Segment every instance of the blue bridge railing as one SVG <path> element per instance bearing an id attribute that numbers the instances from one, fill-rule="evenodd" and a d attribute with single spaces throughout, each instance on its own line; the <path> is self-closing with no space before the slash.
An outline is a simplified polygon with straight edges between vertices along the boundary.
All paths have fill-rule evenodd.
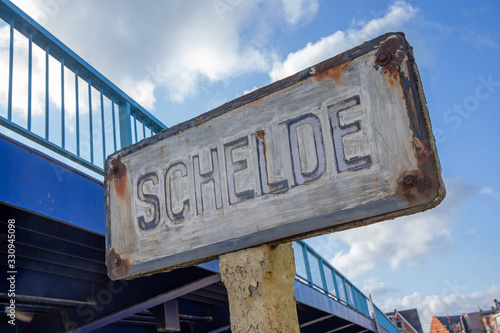
<path id="1" fill-rule="evenodd" d="M 0 117 L 0 125 L 99 174 L 103 174 L 103 167 L 106 156 L 123 147 L 150 136 L 166 128 L 162 123 L 30 17 L 9 1 L 0 1 L 0 38 L 3 42 L 0 46 Z"/>
<path id="2" fill-rule="evenodd" d="M 379 308 L 374 305 L 374 308 L 376 316 L 378 323 L 378 325 L 384 328 L 390 333 L 399 333 L 398 329 L 397 328 L 394 324 Z"/>
<path id="3" fill-rule="evenodd" d="M 292 243 L 295 255 L 296 273 L 298 278 L 314 288 L 320 291 L 369 318 L 373 318 L 373 314 L 370 310 L 370 299 L 366 296 L 319 254 L 303 241 L 297 241 Z M 387 316 L 374 305 L 374 308 L 378 324 L 390 333 L 398 333 L 397 329 Z"/>

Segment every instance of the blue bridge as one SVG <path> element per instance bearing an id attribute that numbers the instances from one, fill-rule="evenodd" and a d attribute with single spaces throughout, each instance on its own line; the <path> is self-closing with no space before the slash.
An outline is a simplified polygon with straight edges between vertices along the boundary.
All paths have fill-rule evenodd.
<path id="1" fill-rule="evenodd" d="M 7 71 L 0 76 L 0 204 L 0 265 L 3 276 L 0 283 L 0 299 L 3 309 L 0 319 L 0 332 L 230 332 L 229 309 L 226 289 L 220 280 L 217 261 L 127 281 L 112 281 L 107 277 L 105 263 L 103 165 L 107 155 L 165 129 L 163 124 L 11 2 L 1 0 L 0 5 L 0 38 L 9 42 L 0 46 L 0 62 Z M 307 244 L 300 241 L 293 243 L 296 265 L 295 295 L 301 332 L 342 333 L 398 333 L 397 328 L 363 293 Z M 55 78 L 49 74 L 54 65 L 60 74 Z"/>

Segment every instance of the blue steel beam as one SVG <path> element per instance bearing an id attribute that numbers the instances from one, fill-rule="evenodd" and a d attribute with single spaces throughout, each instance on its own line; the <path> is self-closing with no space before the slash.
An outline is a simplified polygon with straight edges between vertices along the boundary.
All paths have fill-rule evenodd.
<path id="1" fill-rule="evenodd" d="M 46 64 L 45 69 L 46 70 L 45 75 L 45 138 L 48 142 L 49 138 L 49 122 L 50 118 L 49 114 L 50 110 L 49 103 L 50 103 L 49 96 L 49 66 L 50 50 L 49 46 L 46 46 L 45 51 L 46 49 L 46 55 L 45 59 Z"/>
<path id="2" fill-rule="evenodd" d="M 331 273 L 335 291 L 335 296 L 338 298 L 340 298 L 339 290 L 336 275 L 336 271 L 332 269 Z"/>
<path id="3" fill-rule="evenodd" d="M 313 320 L 300 324 L 300 328 L 302 329 L 303 328 L 317 323 L 334 317 L 336 315 L 330 314 L 319 318 L 317 318 Z"/>
<path id="4" fill-rule="evenodd" d="M 75 107 L 76 117 L 76 145 L 77 157 L 80 157 L 80 133 L 79 112 L 79 90 L 78 79 L 79 77 L 78 72 L 78 68 L 75 72 L 75 93 L 76 99 L 75 97 L 76 103 Z"/>
<path id="5" fill-rule="evenodd" d="M 220 274 L 213 274 L 174 289 L 145 300 L 141 302 L 125 308 L 93 321 L 93 322 L 85 325 L 72 328 L 75 330 L 70 330 L 67 332 L 74 332 L 83 333 L 92 331 L 120 320 L 163 303 L 171 301 L 195 291 L 203 288 L 218 282 L 221 281 Z"/>
<path id="6" fill-rule="evenodd" d="M 114 151 L 118 150 L 117 149 L 116 131 L 115 111 L 115 103 L 114 98 L 113 96 L 111 100 L 112 112 L 112 119 L 113 127 L 112 125 L 113 131 L 113 135 Z"/>
<path id="7" fill-rule="evenodd" d="M 317 292 L 311 287 L 306 285 L 299 281 L 295 281 L 294 285 L 296 301 L 298 302 L 333 315 L 368 330 L 372 332 L 376 332 L 375 323 L 369 318 L 347 307 L 324 294 Z M 390 333 L 384 328 L 382 328 L 380 333 Z"/>
<path id="8" fill-rule="evenodd" d="M 102 142 L 102 146 L 103 162 L 103 164 L 106 159 L 106 144 L 105 127 L 104 108 L 104 104 L 103 91 L 102 88 L 100 92 L 101 120 L 101 126 Z"/>
<path id="9" fill-rule="evenodd" d="M 27 127 L 28 131 L 31 131 L 31 127 L 32 105 L 32 43 L 32 34 L 30 34 L 29 37 L 28 61 L 28 114 Z"/>
<path id="10" fill-rule="evenodd" d="M 92 102 L 92 78 L 89 78 L 88 83 L 88 100 L 89 120 L 89 137 L 90 143 L 89 141 L 90 147 L 90 161 L 93 165 L 94 163 L 94 155 L 93 151 L 94 147 L 93 142 L 93 131 Z"/>
<path id="11" fill-rule="evenodd" d="M 64 80 L 64 76 L 65 62 L 63 57 L 61 60 L 61 145 L 64 150 L 65 148 L 65 99 Z"/>
<path id="12" fill-rule="evenodd" d="M 10 122 L 1 117 L 0 118 L 0 125 L 20 135 L 25 137 L 38 144 L 57 153 L 62 156 L 82 165 L 90 170 L 99 174 L 103 174 L 103 169 L 87 161 L 80 158 L 76 155 L 66 150 L 62 150 L 59 146 L 34 133 L 30 133 L 27 135 L 28 132 L 20 126 L 12 122 Z"/>
<path id="13" fill-rule="evenodd" d="M 2 153 L 0 167 L 0 201 L 7 204 L 45 216 L 72 224 L 104 235 L 104 191 L 102 183 L 68 166 L 63 164 L 44 154 L 21 144 L 5 136 L 0 134 L 0 149 Z"/>
<path id="14" fill-rule="evenodd" d="M 120 148 L 124 148 L 124 147 L 132 144 L 132 139 L 131 116 L 131 108 L 130 103 L 127 103 L 119 105 L 119 116 L 120 140 Z"/>
<path id="15" fill-rule="evenodd" d="M 10 21 L 10 37 L 9 58 L 9 81 L 8 102 L 8 120 L 10 121 L 12 118 L 12 106 L 13 84 L 13 69 L 14 47 L 14 21 L 12 18 Z"/>

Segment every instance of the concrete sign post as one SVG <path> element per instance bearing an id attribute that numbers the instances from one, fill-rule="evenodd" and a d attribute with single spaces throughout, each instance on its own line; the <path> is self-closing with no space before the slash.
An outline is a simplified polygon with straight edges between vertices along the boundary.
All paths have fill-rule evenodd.
<path id="1" fill-rule="evenodd" d="M 411 49 L 401 33 L 389 33 L 268 86 L 241 97 L 218 108 L 112 154 L 106 161 L 106 262 L 110 279 L 128 279 L 208 261 L 223 254 L 265 244 L 275 245 L 288 241 L 364 225 L 425 210 L 438 205 L 445 195 L 436 149 L 420 80 Z"/>
<path id="2" fill-rule="evenodd" d="M 221 255 L 219 259 L 219 264 L 222 281 L 226 287 L 229 301 L 231 325 L 231 333 L 268 333 L 277 332 L 296 333 L 300 332 L 297 314 L 296 301 L 294 295 L 295 265 L 293 248 L 291 243 L 285 243 L 274 247 L 264 245 Z"/>

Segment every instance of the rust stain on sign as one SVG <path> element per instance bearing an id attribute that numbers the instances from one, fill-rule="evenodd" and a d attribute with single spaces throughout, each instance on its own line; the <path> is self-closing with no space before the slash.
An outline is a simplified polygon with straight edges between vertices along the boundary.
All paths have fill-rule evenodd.
<path id="1" fill-rule="evenodd" d="M 401 45 L 399 39 L 396 37 L 392 37 L 382 42 L 376 54 L 376 57 L 374 62 L 375 66 L 377 66 L 382 69 L 387 78 L 388 82 L 394 87 L 397 85 L 402 85 L 401 77 L 401 65 L 407 57 L 406 53 L 403 49 L 405 45 Z"/>
<path id="2" fill-rule="evenodd" d="M 340 85 L 342 81 L 342 76 L 343 72 L 349 65 L 350 64 L 346 62 L 332 68 L 330 68 L 320 73 L 317 73 L 314 77 L 315 80 L 320 83 L 326 78 L 328 78 L 333 79 L 336 84 Z"/>
<path id="3" fill-rule="evenodd" d="M 121 258 L 119 254 L 114 250 L 116 249 L 111 249 L 106 255 L 106 264 L 110 269 L 112 276 L 118 279 L 122 278 L 127 276 L 128 270 L 129 265 L 130 267 L 130 261 L 126 258 Z"/>
<path id="4" fill-rule="evenodd" d="M 272 244 L 369 224 L 429 209 L 439 204 L 445 194 L 439 163 L 420 80 L 410 47 L 401 33 L 389 33 L 284 79 L 227 103 L 196 118 L 171 128 L 111 155 L 106 162 L 106 243 L 108 274 L 112 279 L 130 278 L 194 264 L 215 258 L 221 254 L 266 243 Z"/>
<path id="5" fill-rule="evenodd" d="M 432 195 L 432 191 L 434 187 L 431 177 L 419 171 L 405 172 L 398 180 L 398 189 L 395 195 L 403 197 L 409 202 L 413 202 L 423 198 L 428 199 Z"/>
<path id="6" fill-rule="evenodd" d="M 116 194 L 120 197 L 125 197 L 127 194 L 127 182 L 125 177 L 127 172 L 126 166 L 121 162 L 121 156 L 119 155 L 110 162 L 110 166 L 108 174 L 108 178 L 112 184 L 114 184 Z"/>

